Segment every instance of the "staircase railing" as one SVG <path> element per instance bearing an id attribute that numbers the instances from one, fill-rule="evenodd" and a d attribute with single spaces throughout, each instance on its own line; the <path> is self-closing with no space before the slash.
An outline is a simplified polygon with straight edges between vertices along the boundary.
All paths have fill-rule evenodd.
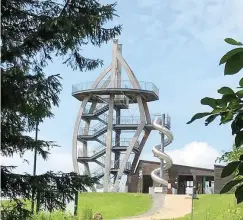
<path id="1" fill-rule="evenodd" d="M 104 113 L 98 117 L 106 123 L 108 123 L 108 115 L 105 113 Z M 114 118 L 113 119 L 114 121 Z"/>
<path id="2" fill-rule="evenodd" d="M 92 176 L 102 176 L 104 172 L 103 168 L 104 169 L 103 167 L 98 167 L 91 172 L 92 174 Z"/>
<path id="3" fill-rule="evenodd" d="M 88 129 L 84 128 L 81 128 L 79 131 L 79 135 L 87 134 L 88 135 L 93 135 L 103 129 L 107 127 L 107 125 L 103 124 L 105 123 L 100 122 L 98 123 L 97 124 L 93 126 Z"/>
<path id="4" fill-rule="evenodd" d="M 89 114 L 87 113 L 93 114 L 97 113 L 98 112 L 103 110 L 103 108 L 107 108 L 108 110 L 108 104 L 104 103 L 101 103 L 97 105 L 96 106 L 93 112 L 91 113 L 90 113 L 90 109 L 92 105 L 90 104 L 86 105 L 86 108 L 84 109 L 84 113 Z"/>
<path id="5" fill-rule="evenodd" d="M 106 145 L 106 135 L 105 134 L 100 135 L 99 137 L 96 138 L 97 141 L 100 142 L 101 144 L 103 143 L 104 145 Z M 102 143 L 101 142 L 102 142 Z"/>
<path id="6" fill-rule="evenodd" d="M 101 145 L 97 146 L 93 151 L 92 149 L 92 156 L 90 157 L 93 157 L 99 154 L 103 151 L 104 151 L 106 147 L 100 144 Z"/>

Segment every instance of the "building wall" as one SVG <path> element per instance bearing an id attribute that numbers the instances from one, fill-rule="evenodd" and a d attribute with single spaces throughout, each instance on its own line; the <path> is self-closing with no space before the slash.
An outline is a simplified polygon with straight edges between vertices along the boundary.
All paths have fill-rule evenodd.
<path id="1" fill-rule="evenodd" d="M 141 192 L 142 186 L 142 182 L 143 180 L 139 178 L 139 170 L 141 170 L 143 166 L 143 163 L 140 163 L 140 160 L 139 163 L 135 173 L 131 173 L 128 177 L 127 186 L 128 184 L 128 192 Z"/>
<path id="2" fill-rule="evenodd" d="M 141 184 L 141 180 L 140 182 L 138 174 L 133 174 L 135 175 L 128 176 L 128 192 L 135 192 L 133 193 L 138 192 L 140 192 L 140 188 L 139 183 Z"/>
<path id="3" fill-rule="evenodd" d="M 214 171 L 213 169 L 209 169 L 193 167 L 186 166 L 173 164 L 171 168 L 167 171 L 165 173 L 165 178 L 166 180 L 166 175 L 173 179 L 179 175 L 185 175 L 209 176 L 214 176 Z M 143 160 L 142 165 L 143 163 L 142 169 L 143 167 L 143 175 L 150 175 L 151 172 L 155 169 L 160 167 L 159 163 L 155 162 L 146 161 L 144 162 Z M 140 168 L 141 170 L 141 167 Z"/>
<path id="4" fill-rule="evenodd" d="M 221 189 L 223 188 L 226 183 L 233 179 L 233 175 L 229 176 L 230 177 L 221 178 L 221 174 L 224 167 L 225 166 L 215 165 L 214 168 L 214 192 L 215 194 L 219 194 Z M 233 193 L 234 191 L 233 189 L 228 192 L 229 193 Z"/>
<path id="5" fill-rule="evenodd" d="M 202 176 L 206 176 L 213 177 L 214 179 L 214 193 L 219 194 L 221 189 L 223 188 L 226 183 L 233 179 L 232 175 L 228 177 L 224 178 L 221 178 L 221 174 L 224 167 L 225 166 L 216 165 L 214 166 L 214 170 L 199 168 L 185 166 L 177 165 L 174 164 L 167 172 L 166 170 L 164 174 L 165 180 L 166 180 L 172 184 L 172 187 L 174 187 L 174 183 L 176 178 L 180 175 L 197 176 L 195 179 L 200 180 Z M 141 160 L 139 163 L 135 173 L 134 173 L 128 177 L 128 192 L 142 192 L 143 188 L 143 176 L 147 176 L 151 174 L 152 171 L 160 166 L 158 162 L 144 161 Z M 139 179 L 139 170 L 142 170 L 142 175 Z M 152 186 L 158 186 L 155 182 Z M 234 189 L 229 192 L 229 193 L 233 193 Z"/>
<path id="6" fill-rule="evenodd" d="M 170 183 L 172 183 L 171 184 L 173 188 L 178 188 L 175 186 L 175 182 L 179 175 L 183 175 L 194 176 L 194 177 L 199 176 L 209 176 L 214 177 L 214 170 L 201 168 L 191 167 L 173 164 L 171 168 L 167 171 L 165 171 L 164 175 L 164 179 Z M 140 160 L 137 168 L 135 173 L 131 175 L 128 179 L 128 192 L 141 192 L 143 180 L 141 176 L 139 180 L 139 170 L 142 170 L 142 176 L 150 176 L 151 172 L 155 169 L 160 167 L 160 163 L 158 162 L 146 161 Z M 153 186 L 158 186 L 158 184 L 154 183 L 153 182 Z"/>

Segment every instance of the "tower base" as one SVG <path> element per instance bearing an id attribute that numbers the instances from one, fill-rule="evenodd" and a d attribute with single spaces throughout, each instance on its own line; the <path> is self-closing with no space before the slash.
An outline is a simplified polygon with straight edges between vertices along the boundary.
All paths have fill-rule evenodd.
<path id="1" fill-rule="evenodd" d="M 168 191 L 167 187 L 149 187 L 149 194 L 167 194 Z"/>

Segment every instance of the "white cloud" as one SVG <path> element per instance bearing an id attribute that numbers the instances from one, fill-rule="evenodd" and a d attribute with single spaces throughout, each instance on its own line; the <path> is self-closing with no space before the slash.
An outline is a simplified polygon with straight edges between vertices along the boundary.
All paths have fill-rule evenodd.
<path id="1" fill-rule="evenodd" d="M 190 143 L 179 149 L 173 150 L 166 150 L 166 153 L 171 156 L 172 159 L 174 164 L 184 165 L 189 166 L 199 167 L 213 169 L 214 167 L 215 161 L 217 157 L 221 156 L 221 153 L 205 142 L 199 142 L 195 141 Z M 152 152 L 150 156 L 144 155 L 141 159 L 148 160 L 158 161 L 158 158 L 152 156 Z"/>
<path id="2" fill-rule="evenodd" d="M 151 19 L 146 18 L 145 34 L 149 35 L 153 34 L 161 39 L 161 32 L 167 32 L 170 40 L 174 42 L 174 48 L 180 41 L 179 39 L 186 36 L 188 40 L 196 40 L 208 47 L 222 45 L 222 40 L 227 37 L 236 37 L 237 39 L 243 37 L 242 26 L 243 18 L 242 14 L 243 6 L 243 1 L 235 0 L 192 0 L 166 0 L 162 2 L 155 0 L 151 1 L 147 0 L 137 1 L 138 7 L 146 8 L 147 12 Z M 142 20 L 146 14 L 143 14 Z M 153 25 L 155 20 L 156 25 Z M 154 12 L 151 14 L 151 10 Z M 174 40 L 176 36 L 176 41 Z"/>
<path id="3" fill-rule="evenodd" d="M 173 159 L 173 163 L 178 164 L 190 166 L 200 167 L 213 169 L 215 162 L 216 158 L 220 156 L 222 154 L 219 152 L 208 144 L 209 143 L 203 142 L 195 142 L 197 141 L 189 143 L 182 148 L 181 149 L 171 150 L 167 152 L 172 158 Z"/>

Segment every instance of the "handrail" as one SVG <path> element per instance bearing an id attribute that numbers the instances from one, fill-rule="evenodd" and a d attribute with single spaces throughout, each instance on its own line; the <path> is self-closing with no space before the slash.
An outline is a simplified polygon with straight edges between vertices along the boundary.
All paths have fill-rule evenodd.
<path id="1" fill-rule="evenodd" d="M 89 81 L 87 82 L 83 82 L 72 85 L 72 92 L 73 94 L 81 91 L 89 90 L 93 89 L 92 86 L 93 82 Z M 153 91 L 156 95 L 159 95 L 159 90 L 155 85 L 155 84 L 151 82 L 139 81 L 140 86 L 141 90 Z M 135 89 L 132 84 L 131 81 L 127 80 L 121 80 L 120 83 L 121 86 L 118 88 L 122 88 Z M 102 89 L 111 88 L 110 86 L 111 84 L 104 88 L 102 86 L 104 82 L 102 79 L 95 89 Z"/>
<path id="2" fill-rule="evenodd" d="M 85 110 L 84 108 L 84 113 L 86 114 L 90 113 L 90 114 L 94 114 L 99 111 L 103 108 L 109 105 L 106 103 L 98 103 L 95 108 L 93 113 L 92 113 L 89 112 L 92 104 L 87 104 Z M 123 95 L 118 95 L 120 96 L 115 96 L 114 102 L 119 101 L 123 104 L 128 105 L 129 103 L 129 98 L 127 96 Z M 107 99 L 105 98 L 103 97 L 103 99 Z M 108 95 L 107 97 L 109 97 Z"/>
<path id="3" fill-rule="evenodd" d="M 89 128 L 81 128 L 79 131 L 79 135 L 85 135 L 83 134 L 87 133 L 87 135 L 93 135 L 98 132 L 102 130 L 108 126 L 106 125 L 101 122 L 98 123 L 93 126 Z"/>
<path id="4" fill-rule="evenodd" d="M 158 113 L 160 114 L 153 114 L 152 113 L 151 118 L 153 122 L 154 120 L 160 118 L 161 120 L 159 122 L 160 125 L 162 125 L 168 129 L 172 128 L 171 127 L 171 118 L 168 114 L 164 114 Z M 164 123 L 163 121 L 164 119 Z"/>
<path id="5" fill-rule="evenodd" d="M 107 125 L 101 122 L 100 122 L 95 125 L 91 127 L 88 129 L 81 128 L 79 134 L 81 135 L 85 133 L 85 132 L 89 135 L 93 135 L 106 127 L 107 127 Z M 141 123 L 140 118 L 140 116 L 121 116 L 119 117 L 120 121 L 120 125 L 124 125 L 128 124 L 137 125 Z M 169 115 L 165 115 L 163 125 L 164 126 L 169 129 L 170 129 L 171 125 L 171 119 Z M 160 124 L 162 125 L 163 115 L 161 114 L 151 114 L 152 122 L 154 118 L 161 118 Z M 108 122 L 108 115 L 104 113 L 103 119 L 102 120 L 106 122 Z M 113 124 L 116 125 L 116 118 L 113 118 Z"/>
<path id="6" fill-rule="evenodd" d="M 106 146 L 105 146 L 101 144 L 99 144 L 99 145 L 94 148 L 95 149 L 89 150 L 88 149 L 87 155 L 88 157 L 92 157 L 99 153 L 105 149 L 106 149 Z M 119 142 L 115 142 L 113 139 L 112 143 L 112 147 L 113 147 L 117 146 L 117 143 L 119 143 L 118 146 L 125 146 L 129 146 L 129 145 L 132 140 L 132 138 L 121 138 Z M 81 157 L 80 155 L 79 157 Z"/>
<path id="7" fill-rule="evenodd" d="M 99 103 L 95 108 L 93 112 L 91 113 L 89 112 L 92 105 L 93 104 L 89 104 L 85 106 L 87 107 L 84 109 L 84 113 L 89 114 L 87 113 L 93 114 L 97 113 L 97 112 L 102 110 L 102 108 L 107 107 L 109 106 L 105 103 Z"/>
<path id="8" fill-rule="evenodd" d="M 94 175 L 101 175 L 103 172 L 104 167 L 103 169 L 103 167 L 99 167 L 97 168 L 91 171 L 93 172 L 90 172 Z"/>
<path id="9" fill-rule="evenodd" d="M 140 118 L 140 116 L 121 116 L 119 117 L 120 121 L 120 124 L 139 124 L 141 123 Z M 118 119 L 113 119 L 113 124 L 116 124 L 116 120 Z"/>
<path id="10" fill-rule="evenodd" d="M 105 149 L 107 147 L 105 146 L 104 146 L 100 144 L 101 145 L 99 145 L 94 149 L 92 151 L 93 154 L 91 155 L 93 156 L 99 153 Z"/>

